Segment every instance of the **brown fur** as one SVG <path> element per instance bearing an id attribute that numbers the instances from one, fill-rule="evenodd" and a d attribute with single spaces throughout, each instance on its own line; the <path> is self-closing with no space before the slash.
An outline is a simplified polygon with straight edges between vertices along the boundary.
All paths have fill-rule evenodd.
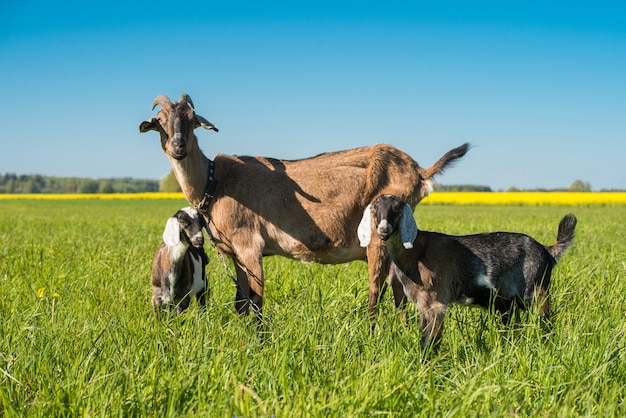
<path id="1" fill-rule="evenodd" d="M 218 155 L 214 158 L 217 185 L 207 217 L 211 231 L 222 242 L 217 245 L 218 250 L 234 259 L 238 283 L 236 306 L 239 312 L 247 312 L 251 304 L 260 314 L 264 284 L 262 256 L 279 255 L 308 262 L 335 264 L 358 260 L 367 261 L 370 278 L 369 295 L 370 317 L 374 317 L 376 305 L 384 285 L 389 265 L 387 253 L 378 240 L 365 249 L 360 247 L 356 231 L 365 207 L 382 193 L 393 193 L 415 207 L 429 192 L 431 178 L 465 154 L 469 146 L 465 144 L 447 153 L 434 165 L 426 169 L 422 168 L 407 154 L 389 145 L 382 144 L 323 154 L 306 159 L 291 161 L 260 157 L 241 157 Z M 218 131 L 215 126 L 196 114 L 191 118 L 189 96 L 183 95 L 180 103 L 172 104 L 167 100 L 154 101 L 162 106 L 156 117 L 141 124 L 140 131 L 157 130 L 161 135 L 163 148 L 171 162 L 176 176 L 188 201 L 197 208 L 203 198 L 209 161 L 200 150 L 193 129 L 199 126 Z M 172 120 L 187 118 L 188 129 L 181 130 L 187 144 L 187 154 L 181 159 L 171 142 L 176 132 Z M 402 303 L 404 298 L 398 285 L 393 285 L 396 304 Z"/>

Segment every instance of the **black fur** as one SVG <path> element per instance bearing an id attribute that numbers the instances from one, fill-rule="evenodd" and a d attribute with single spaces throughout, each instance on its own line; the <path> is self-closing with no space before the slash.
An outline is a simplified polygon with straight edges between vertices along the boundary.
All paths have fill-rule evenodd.
<path id="1" fill-rule="evenodd" d="M 391 273 L 402 282 L 407 297 L 417 304 L 421 313 L 420 326 L 424 345 L 439 341 L 443 324 L 443 317 L 449 302 L 479 306 L 507 313 L 515 304 L 523 309 L 535 304 L 542 315 L 549 319 L 549 288 L 552 269 L 565 250 L 573 243 L 576 218 L 569 213 L 560 221 L 556 243 L 551 246 L 545 246 L 523 233 L 498 232 L 461 236 L 454 236 L 428 231 L 418 231 L 412 248 L 406 249 L 401 241 L 398 228 L 404 203 L 395 196 L 383 195 L 372 204 L 373 221 L 380 238 L 386 241 L 387 248 L 395 265 Z M 385 219 L 389 225 L 381 223 Z"/>

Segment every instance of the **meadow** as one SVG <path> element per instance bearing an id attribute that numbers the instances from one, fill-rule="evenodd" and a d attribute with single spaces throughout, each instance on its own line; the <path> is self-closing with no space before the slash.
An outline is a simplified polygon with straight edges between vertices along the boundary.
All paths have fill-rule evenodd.
<path id="1" fill-rule="evenodd" d="M 305 264 L 277 257 L 266 259 L 265 329 L 259 334 L 255 318 L 236 315 L 233 305 L 232 267 L 206 245 L 211 261 L 207 269 L 211 291 L 206 311 L 194 304 L 180 316 L 156 316 L 151 310 L 150 265 L 167 218 L 187 203 L 179 196 L 124 199 L 30 199 L 22 197 L 0 200 L 0 416 L 79 416 L 238 417 L 485 416 L 506 417 L 529 416 L 626 416 L 626 206 L 618 202 L 491 203 L 436 202 L 437 192 L 414 211 L 419 228 L 457 234 L 500 230 L 525 232 L 546 244 L 554 243 L 558 221 L 569 211 L 578 216 L 577 240 L 555 269 L 552 285 L 553 328 L 545 329 L 534 312 L 522 313 L 510 326 L 481 310 L 455 306 L 448 312 L 441 350 L 436 354 L 421 351 L 416 308 L 406 307 L 408 326 L 402 325 L 389 291 L 381 301 L 375 325 L 367 319 L 367 270 L 364 262 L 332 266 Z"/>

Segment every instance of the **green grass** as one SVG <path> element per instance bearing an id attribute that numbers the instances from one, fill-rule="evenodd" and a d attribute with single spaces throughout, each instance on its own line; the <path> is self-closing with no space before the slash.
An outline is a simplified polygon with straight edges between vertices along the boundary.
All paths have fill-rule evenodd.
<path id="1" fill-rule="evenodd" d="M 281 258 L 266 258 L 266 332 L 260 336 L 253 317 L 239 317 L 233 310 L 234 286 L 220 258 L 212 251 L 208 270 L 211 292 L 206 312 L 194 304 L 182 316 L 158 318 L 151 311 L 150 265 L 167 217 L 186 204 L 182 201 L 40 201 L 0 201 L 0 416 L 215 416 L 338 417 L 371 416 L 626 416 L 626 243 L 626 213 L 623 207 L 554 207 L 420 206 L 415 215 L 421 228 L 459 234 L 491 230 L 523 231 L 548 244 L 554 242 L 558 221 L 569 210 L 578 216 L 577 241 L 562 259 L 553 276 L 552 297 L 554 328 L 546 332 L 535 314 L 525 313 L 510 327 L 479 309 L 453 307 L 449 313 L 439 354 L 427 356 L 420 349 L 416 308 L 407 307 L 408 329 L 402 326 L 388 292 L 380 306 L 377 324 L 373 327 L 367 319 L 367 274 L 364 262 L 335 266 L 306 265 Z"/>

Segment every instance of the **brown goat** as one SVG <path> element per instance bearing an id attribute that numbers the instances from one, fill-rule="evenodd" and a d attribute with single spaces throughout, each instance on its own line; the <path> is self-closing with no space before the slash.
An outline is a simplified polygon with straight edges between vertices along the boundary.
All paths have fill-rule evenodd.
<path id="1" fill-rule="evenodd" d="M 264 281 L 262 256 L 279 255 L 307 262 L 336 264 L 359 260 L 367 261 L 369 273 L 369 312 L 372 319 L 380 295 L 384 292 L 389 260 L 383 245 L 377 239 L 366 249 L 360 247 L 356 232 L 364 209 L 380 194 L 390 193 L 400 197 L 414 207 L 432 190 L 432 178 L 466 153 L 469 145 L 465 144 L 448 152 L 429 168 L 422 168 L 407 154 L 389 145 L 377 145 L 321 154 L 312 158 L 290 161 L 261 157 L 217 155 L 212 162 L 200 150 L 194 131 L 197 127 L 218 131 L 215 126 L 195 113 L 191 99 L 184 93 L 176 104 L 164 96 L 158 96 L 151 107 L 162 106 L 156 116 L 140 124 L 140 133 L 154 130 L 160 133 L 162 147 L 171 163 L 173 170 L 187 200 L 207 217 L 210 228 L 218 241 L 217 250 L 233 259 L 237 277 L 236 309 L 241 313 L 247 313 L 250 307 L 261 315 Z M 392 282 L 396 306 L 406 301 L 400 283 Z"/>

